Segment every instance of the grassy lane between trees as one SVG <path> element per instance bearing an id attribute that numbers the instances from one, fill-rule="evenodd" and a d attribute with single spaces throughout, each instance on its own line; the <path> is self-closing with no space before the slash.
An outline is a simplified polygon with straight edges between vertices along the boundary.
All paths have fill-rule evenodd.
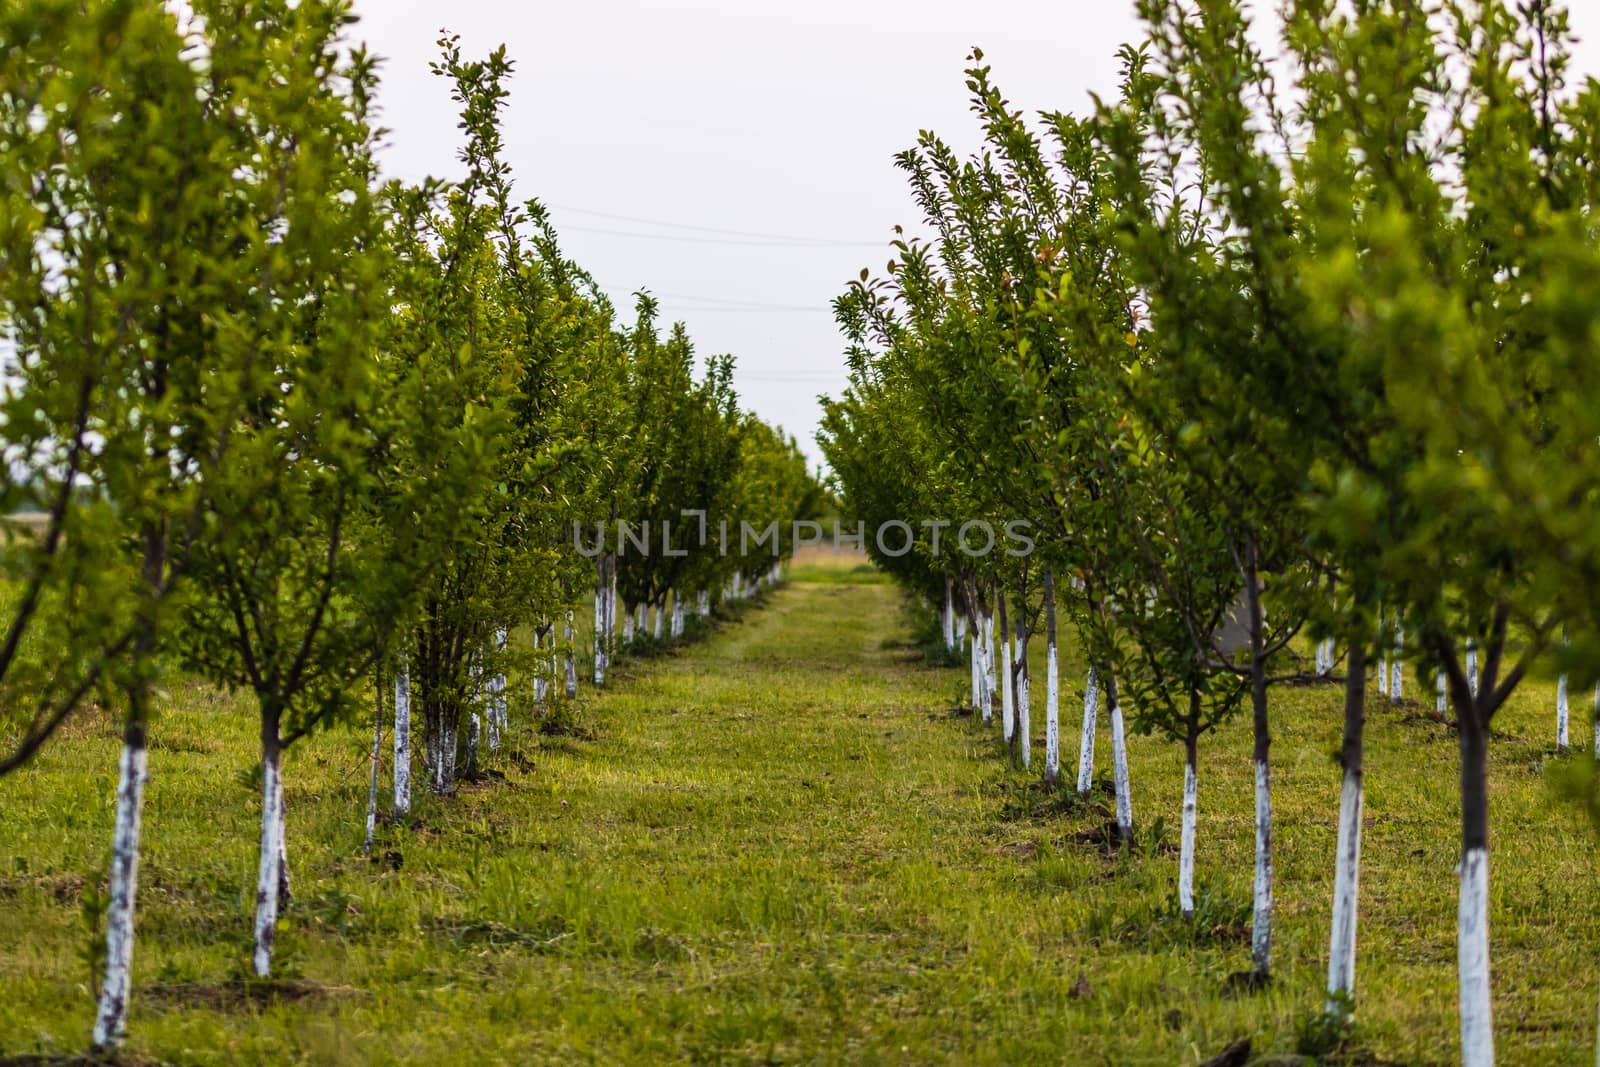
<path id="1" fill-rule="evenodd" d="M 1066 803 L 1004 768 L 992 733 L 950 709 L 965 691 L 965 671 L 926 666 L 897 591 L 852 559 L 820 557 L 758 610 L 694 648 L 616 667 L 613 689 L 585 700 L 580 734 L 538 736 L 513 704 L 513 735 L 490 776 L 447 801 L 424 797 L 410 826 L 382 829 L 376 863 L 359 856 L 370 736 L 341 730 L 291 752 L 287 794 L 294 896 L 279 937 L 285 977 L 263 986 L 247 981 L 259 793 L 250 771 L 253 723 L 234 698 L 197 687 L 172 688 L 152 742 L 129 1060 L 179 1063 L 616 1062 L 1197 1064 L 1245 1034 L 1259 1053 L 1293 1053 L 1322 998 L 1337 797 L 1340 690 L 1334 684 L 1274 692 L 1280 967 L 1272 988 L 1229 995 L 1227 976 L 1247 967 L 1252 841 L 1248 720 L 1235 721 L 1201 748 L 1198 925 L 1183 924 L 1172 901 L 1182 749 L 1137 736 L 1129 742 L 1141 854 L 1116 854 L 1097 843 L 1111 806 Z M 1362 883 L 1357 1050 L 1382 1062 L 1447 1063 L 1454 1059 L 1455 739 L 1413 707 L 1375 701 L 1369 716 L 1367 827 Z M 1553 682 L 1519 692 L 1491 745 L 1496 1020 L 1503 1063 L 1568 1064 L 1591 1056 L 1600 919 L 1587 893 L 1596 859 L 1593 832 L 1551 792 Z M 87 932 L 111 814 L 116 747 L 111 724 L 87 719 L 27 771 L 0 784 L 0 1050 L 13 1055 L 81 1049 L 93 1017 Z M 1068 650 L 1063 763 L 1075 765 L 1082 664 Z"/>

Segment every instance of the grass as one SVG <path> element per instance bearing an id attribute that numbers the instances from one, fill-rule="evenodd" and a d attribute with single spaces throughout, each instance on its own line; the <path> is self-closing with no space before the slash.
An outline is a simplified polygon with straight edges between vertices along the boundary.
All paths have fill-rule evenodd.
<path id="1" fill-rule="evenodd" d="M 1244 1035 L 1259 1053 L 1291 1054 L 1301 1041 L 1344 1048 L 1344 1063 L 1454 1061 L 1455 743 L 1443 727 L 1377 701 L 1371 711 L 1357 1028 L 1352 1036 L 1319 1025 L 1332 871 L 1340 691 L 1333 685 L 1276 690 L 1277 981 L 1262 991 L 1229 993 L 1227 976 L 1247 966 L 1252 803 L 1246 722 L 1229 725 L 1202 750 L 1199 874 L 1202 922 L 1184 923 L 1171 907 L 1182 758 L 1179 748 L 1137 736 L 1129 741 L 1141 849 L 1125 854 L 1098 844 L 1110 797 L 1079 803 L 1002 766 L 995 730 L 951 710 L 967 687 L 963 670 L 927 666 L 893 587 L 848 579 L 857 561 L 807 559 L 766 605 L 693 647 L 617 665 L 607 692 L 586 696 L 580 733 L 541 737 L 522 715 L 489 780 L 446 800 L 424 797 L 409 824 L 384 826 L 375 863 L 360 856 L 368 732 L 339 730 L 290 753 L 285 770 L 295 899 L 280 935 L 282 979 L 265 985 L 245 980 L 258 802 L 250 786 L 252 718 L 240 700 L 186 683 L 170 688 L 151 754 L 130 1063 L 949 1063 L 1197 1064 Z M 1553 686 L 1537 682 L 1503 711 L 1492 753 L 1494 979 L 1502 1063 L 1569 1064 L 1592 1056 L 1599 912 L 1594 906 L 1595 840 L 1582 815 L 1550 789 Z M 84 898 L 106 860 L 116 749 L 108 724 L 89 717 L 0 790 L 0 1050 L 16 1056 L 81 1050 L 92 1015 Z M 1064 760 L 1075 760 L 1078 688 L 1064 695 Z M 1069 651 L 1062 677 L 1079 683 L 1083 666 Z"/>

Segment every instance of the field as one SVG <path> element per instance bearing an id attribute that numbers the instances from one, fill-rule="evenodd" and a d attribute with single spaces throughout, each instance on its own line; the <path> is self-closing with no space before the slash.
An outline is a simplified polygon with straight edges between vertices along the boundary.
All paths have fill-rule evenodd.
<path id="1" fill-rule="evenodd" d="M 964 670 L 927 666 L 901 595 L 853 557 L 812 552 L 764 606 L 681 652 L 625 662 L 601 695 L 585 689 L 579 732 L 545 737 L 514 703 L 512 738 L 490 777 L 447 800 L 424 798 L 409 824 L 384 826 L 373 862 L 360 854 L 370 732 L 343 729 L 292 751 L 285 766 L 294 900 L 280 934 L 281 978 L 264 985 L 246 979 L 258 804 L 251 767 L 253 720 L 242 698 L 176 683 L 153 735 L 128 1063 L 948 1063 L 1198 1064 L 1241 1036 L 1287 1063 L 1322 1004 L 1331 887 L 1340 691 L 1331 685 L 1275 690 L 1274 790 L 1277 809 L 1277 982 L 1262 991 L 1229 993 L 1227 976 L 1247 967 L 1251 837 L 1248 723 L 1234 723 L 1202 748 L 1199 855 L 1201 922 L 1189 927 L 1172 914 L 1182 750 L 1148 737 L 1130 739 L 1139 851 L 1121 854 L 1098 844 L 1110 801 L 1084 806 L 1042 791 L 1034 774 L 1005 770 L 994 730 L 951 708 L 967 690 Z M 1376 701 L 1371 710 L 1356 1031 L 1341 1062 L 1452 1063 L 1455 1053 L 1455 739 L 1415 708 Z M 1600 918 L 1592 898 L 1596 840 L 1586 820 L 1551 789 L 1553 683 L 1539 680 L 1503 711 L 1492 748 L 1493 947 L 1497 1033 L 1502 1063 L 1559 1065 L 1592 1058 Z M 85 718 L 30 769 L 0 783 L 0 1055 L 68 1054 L 85 1047 L 93 1010 L 88 929 L 109 832 L 116 747 L 106 723 Z M 1062 760 L 1074 764 L 1083 665 L 1068 651 Z M 1042 760 L 1042 682 L 1033 721 Z"/>

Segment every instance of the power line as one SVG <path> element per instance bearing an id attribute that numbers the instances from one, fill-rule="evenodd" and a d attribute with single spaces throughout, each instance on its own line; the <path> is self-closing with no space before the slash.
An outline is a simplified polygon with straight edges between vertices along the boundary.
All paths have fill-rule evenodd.
<path id="1" fill-rule="evenodd" d="M 792 244 L 831 247 L 883 247 L 885 242 L 868 242 L 840 240 L 802 235 L 782 234 L 689 224 L 604 212 L 558 204 L 547 204 L 550 208 L 593 217 L 689 231 L 750 239 L 762 242 L 770 241 Z M 575 227 L 593 232 L 601 232 L 622 234 L 628 232 Z M 655 235 L 670 240 L 672 235 Z M 639 236 L 652 236 L 645 234 L 629 234 Z"/>
<path id="2" fill-rule="evenodd" d="M 849 247 L 858 248 L 882 248 L 878 242 L 847 242 L 813 241 L 801 238 L 792 239 L 754 240 L 694 236 L 674 234 L 655 234 L 643 232 L 596 227 L 565 225 L 560 228 L 561 232 L 580 232 L 600 235 L 686 243 L 744 247 L 814 248 L 821 249 Z"/>

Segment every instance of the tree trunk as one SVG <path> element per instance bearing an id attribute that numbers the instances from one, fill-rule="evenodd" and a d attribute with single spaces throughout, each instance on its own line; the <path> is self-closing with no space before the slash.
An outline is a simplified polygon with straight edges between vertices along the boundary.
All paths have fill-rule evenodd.
<path id="1" fill-rule="evenodd" d="M 1252 962 L 1256 974 L 1264 978 L 1271 974 L 1273 890 L 1272 823 L 1269 757 L 1271 740 L 1268 724 L 1266 665 L 1264 649 L 1264 621 L 1256 544 L 1252 537 L 1246 546 L 1246 593 L 1251 651 L 1251 694 L 1253 717 L 1255 789 L 1255 860 L 1252 929 Z"/>
<path id="2" fill-rule="evenodd" d="M 393 809 L 397 815 L 408 815 L 411 803 L 411 711 L 409 663 L 402 659 L 395 674 L 394 723 Z"/>
<path id="3" fill-rule="evenodd" d="M 1463 1067 L 1493 1067 L 1494 1052 L 1490 982 L 1488 837 L 1486 731 L 1475 706 L 1457 707 L 1459 727 L 1462 857 L 1459 870 L 1458 931 L 1459 1013 Z"/>
<path id="4" fill-rule="evenodd" d="M 1557 736 L 1558 750 L 1563 754 L 1567 752 L 1569 745 L 1569 719 L 1568 674 L 1563 670 L 1558 679 L 1557 696 L 1556 700 Z M 1568 637 L 1565 625 L 1563 625 L 1561 638 L 1563 649 L 1568 645 Z"/>
<path id="5" fill-rule="evenodd" d="M 1478 672 L 1478 657 L 1475 639 L 1468 637 L 1466 653 L 1466 667 L 1471 695 L 1475 698 L 1477 696 L 1479 679 Z"/>
<path id="6" fill-rule="evenodd" d="M 1031 680 L 1029 668 L 1028 645 L 1030 637 L 1025 621 L 1019 619 L 1015 637 L 1018 647 L 1017 661 L 1013 668 L 1017 673 L 1016 712 L 1017 723 L 1016 730 L 1019 764 L 1024 769 L 1031 767 L 1031 717 L 1030 712 Z"/>
<path id="7" fill-rule="evenodd" d="M 125 723 L 115 807 L 114 828 L 107 911 L 105 969 L 93 1033 L 93 1044 L 101 1049 L 120 1041 L 124 1033 L 131 978 L 131 962 L 134 943 L 134 921 L 143 790 L 148 779 L 146 737 L 142 716 L 135 714 Z"/>
<path id="8" fill-rule="evenodd" d="M 574 634 L 573 620 L 574 612 L 569 608 L 566 613 L 564 628 L 564 666 L 566 698 L 573 701 L 577 695 L 577 676 L 575 663 Z"/>
<path id="9" fill-rule="evenodd" d="M 467 760 L 465 775 L 468 779 L 476 779 L 480 770 L 480 745 L 482 729 L 482 717 L 479 712 L 473 711 L 470 715 L 468 726 L 467 747 Z"/>
<path id="10" fill-rule="evenodd" d="M 1097 731 L 1098 685 L 1096 668 L 1091 663 L 1087 672 L 1080 743 L 1080 755 L 1077 786 L 1078 793 L 1087 798 L 1092 788 L 1095 736 Z"/>
<path id="11" fill-rule="evenodd" d="M 1358 644 L 1351 647 L 1345 695 L 1344 726 L 1340 760 L 1343 771 L 1337 834 L 1335 879 L 1331 927 L 1327 1010 L 1342 1010 L 1342 999 L 1354 996 L 1362 820 L 1364 801 L 1363 745 L 1364 741 L 1365 649 Z"/>
<path id="12" fill-rule="evenodd" d="M 283 822 L 281 780 L 281 747 L 279 737 L 279 713 L 274 709 L 264 708 L 262 712 L 261 741 L 263 783 L 261 829 L 254 937 L 253 971 L 258 978 L 270 977 L 280 899 Z"/>
<path id="13" fill-rule="evenodd" d="M 947 651 L 952 651 L 955 645 L 953 596 L 952 591 L 952 578 L 948 572 L 944 576 L 944 590 L 945 594 L 942 620 L 944 644 Z"/>
<path id="14" fill-rule="evenodd" d="M 1106 688 L 1113 747 L 1114 775 L 1116 811 L 1120 839 L 1125 843 L 1131 840 L 1133 828 L 1129 773 L 1126 748 L 1124 724 L 1115 678 L 1111 672 L 1106 672 Z"/>
<path id="15" fill-rule="evenodd" d="M 1001 661 L 1000 679 L 1002 712 L 1002 729 L 1004 742 L 1009 746 L 1015 730 L 1015 711 L 1011 641 L 1007 598 L 1002 590 L 997 599 L 1000 629 L 999 641 Z"/>
<path id="16" fill-rule="evenodd" d="M 1197 823 L 1197 749 L 1200 694 L 1191 692 L 1190 720 L 1185 741 L 1185 777 L 1182 810 L 1180 858 L 1178 893 L 1180 909 L 1184 918 L 1192 918 L 1195 910 L 1194 893 L 1194 877 Z"/>
<path id="17" fill-rule="evenodd" d="M 593 671 L 594 683 L 596 687 L 604 685 L 605 667 L 604 641 L 606 612 L 605 599 L 604 566 L 602 561 L 597 560 L 597 582 L 594 595 Z"/>
<path id="18" fill-rule="evenodd" d="M 381 664 L 374 667 L 376 695 L 375 712 L 375 730 L 371 756 L 371 770 L 363 852 L 364 855 L 370 855 L 374 838 L 376 823 L 381 756 L 383 709 L 382 703 L 384 690 Z"/>
<path id="19" fill-rule="evenodd" d="M 1043 572 L 1043 589 L 1046 617 L 1047 688 L 1046 693 L 1046 752 L 1045 781 L 1053 789 L 1059 780 L 1060 754 L 1059 723 L 1059 676 L 1057 656 L 1057 624 L 1053 570 L 1047 565 Z"/>
<path id="20" fill-rule="evenodd" d="M 992 610 L 985 608 L 983 615 L 984 653 L 984 721 L 988 722 L 992 717 L 992 707 L 997 688 L 996 649 L 994 618 Z"/>
<path id="21" fill-rule="evenodd" d="M 1389 696 L 1391 701 L 1398 702 L 1402 699 L 1403 668 L 1402 663 L 1404 638 L 1400 612 L 1396 609 L 1395 616 L 1395 634 L 1393 652 L 1391 663 L 1390 687 Z"/>

